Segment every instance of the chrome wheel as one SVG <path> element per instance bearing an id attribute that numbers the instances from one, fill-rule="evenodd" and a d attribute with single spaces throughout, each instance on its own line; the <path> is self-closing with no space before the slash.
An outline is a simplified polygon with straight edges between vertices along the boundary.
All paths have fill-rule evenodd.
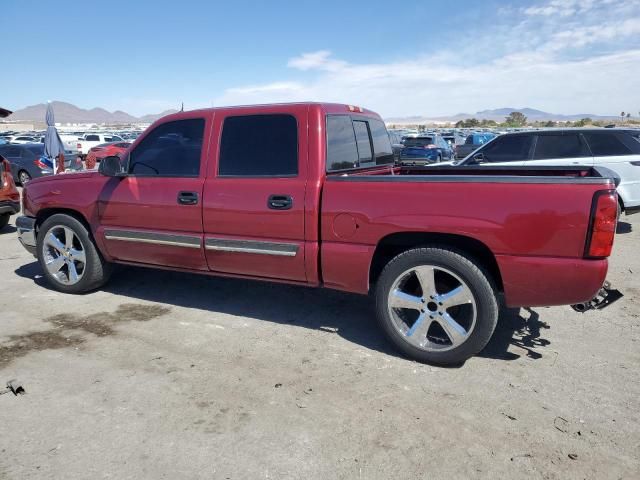
<path id="1" fill-rule="evenodd" d="M 29 173 L 23 170 L 19 172 L 19 180 L 20 182 L 23 186 L 27 184 L 31 179 L 31 177 Z"/>
<path id="2" fill-rule="evenodd" d="M 60 283 L 66 285 L 73 285 L 79 282 L 85 273 L 86 261 L 85 249 L 80 239 L 71 228 L 57 225 L 51 228 L 47 231 L 43 239 L 42 250 L 45 267 L 51 276 Z"/>
<path id="3" fill-rule="evenodd" d="M 444 267 L 429 265 L 422 265 L 407 270 L 396 279 L 388 294 L 388 311 L 394 327 L 408 343 L 415 347 L 428 352 L 450 350 L 463 344 L 470 336 L 476 324 L 477 314 L 476 300 L 469 286 L 457 275 Z"/>

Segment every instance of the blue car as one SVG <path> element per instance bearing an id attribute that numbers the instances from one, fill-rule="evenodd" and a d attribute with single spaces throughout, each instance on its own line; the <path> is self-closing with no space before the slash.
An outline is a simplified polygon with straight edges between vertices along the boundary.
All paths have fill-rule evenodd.
<path id="1" fill-rule="evenodd" d="M 454 152 L 452 146 L 447 142 L 438 134 L 424 134 L 426 135 L 412 136 L 403 138 L 403 147 L 400 153 L 400 163 L 404 165 L 425 165 L 454 159 Z"/>
<path id="2" fill-rule="evenodd" d="M 0 154 L 10 162 L 13 176 L 16 183 L 24 186 L 33 178 L 53 174 L 53 165 L 51 160 L 44 156 L 44 145 L 41 143 L 33 143 L 31 144 L 8 144 L 0 146 Z M 73 152 L 65 152 L 65 170 L 79 170 L 82 166 Z"/>

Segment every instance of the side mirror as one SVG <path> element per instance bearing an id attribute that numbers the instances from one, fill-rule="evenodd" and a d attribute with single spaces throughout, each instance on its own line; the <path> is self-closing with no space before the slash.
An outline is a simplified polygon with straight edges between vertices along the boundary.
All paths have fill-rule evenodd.
<path id="1" fill-rule="evenodd" d="M 99 173 L 105 176 L 110 177 L 120 177 L 127 176 L 123 169 L 120 157 L 116 156 L 110 156 L 103 158 L 99 165 Z"/>

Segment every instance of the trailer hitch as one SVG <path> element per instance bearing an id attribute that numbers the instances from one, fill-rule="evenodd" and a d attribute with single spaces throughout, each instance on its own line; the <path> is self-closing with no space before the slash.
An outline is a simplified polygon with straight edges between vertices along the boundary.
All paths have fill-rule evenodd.
<path id="1" fill-rule="evenodd" d="M 608 306 L 623 297 L 623 295 L 619 290 L 611 288 L 611 284 L 607 281 L 606 281 L 593 299 L 587 302 L 579 303 L 571 306 L 576 312 L 583 313 L 589 310 L 595 309 L 596 310 L 600 310 Z"/>

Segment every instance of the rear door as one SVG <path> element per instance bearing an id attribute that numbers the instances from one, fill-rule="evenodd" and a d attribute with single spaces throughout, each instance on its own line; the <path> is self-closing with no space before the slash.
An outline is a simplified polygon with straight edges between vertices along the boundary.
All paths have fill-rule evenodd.
<path id="1" fill-rule="evenodd" d="M 534 152 L 531 160 L 527 163 L 531 165 L 567 166 L 574 165 L 593 165 L 593 158 L 580 132 L 576 131 L 570 131 L 566 132 L 541 132 L 536 135 L 536 140 Z"/>
<path id="2" fill-rule="evenodd" d="M 203 249 L 202 206 L 202 191 L 206 166 L 208 139 L 212 117 L 212 113 L 188 112 L 165 122 L 153 128 L 129 154 L 127 165 L 128 175 L 124 178 L 110 178 L 98 196 L 99 202 L 100 226 L 97 233 L 102 237 L 110 255 L 119 261 L 166 266 L 187 269 L 207 270 Z"/>
<path id="3" fill-rule="evenodd" d="M 308 107 L 303 105 L 262 107 L 259 114 L 243 113 L 242 108 L 218 111 L 214 124 L 214 135 L 219 141 L 210 166 L 204 189 L 203 218 L 205 238 L 205 253 L 209 269 L 218 272 L 305 282 L 305 192 L 307 177 L 307 137 Z"/>

